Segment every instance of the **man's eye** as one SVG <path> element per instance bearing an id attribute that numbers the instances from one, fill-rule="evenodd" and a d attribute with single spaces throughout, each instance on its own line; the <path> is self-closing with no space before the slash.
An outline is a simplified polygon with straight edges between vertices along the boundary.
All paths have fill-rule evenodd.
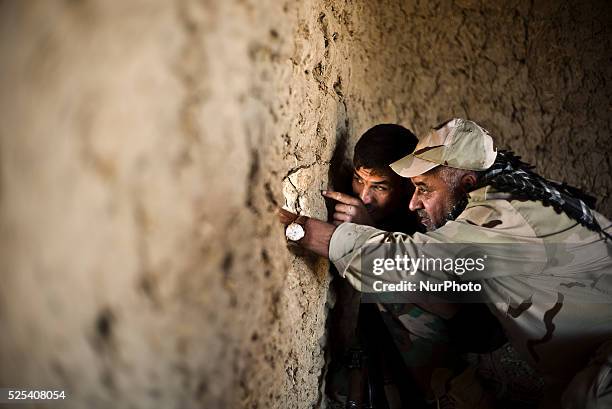
<path id="1" fill-rule="evenodd" d="M 356 182 L 360 184 L 364 183 L 363 182 L 359 177 L 354 176 L 353 179 Z"/>
<path id="2" fill-rule="evenodd" d="M 380 191 L 386 191 L 387 189 L 386 187 L 382 186 L 375 186 L 375 190 Z"/>

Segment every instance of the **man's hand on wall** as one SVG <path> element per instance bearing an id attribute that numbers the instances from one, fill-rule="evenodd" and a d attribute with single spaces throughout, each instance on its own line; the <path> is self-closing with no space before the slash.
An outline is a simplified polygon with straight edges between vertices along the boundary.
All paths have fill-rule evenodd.
<path id="1" fill-rule="evenodd" d="M 336 226 L 344 222 L 348 222 L 365 225 L 373 226 L 374 222 L 363 202 L 359 199 L 343 193 L 327 190 L 329 191 L 322 191 L 323 196 L 333 199 L 339 202 L 335 206 L 335 211 L 333 215 L 333 224 Z"/>
<path id="2" fill-rule="evenodd" d="M 282 208 L 278 208 L 278 217 L 280 222 L 285 226 L 289 225 L 290 224 L 295 221 L 298 217 L 298 215 L 286 210 Z"/>
<path id="3" fill-rule="evenodd" d="M 321 256 L 328 258 L 329 256 L 329 245 L 336 226 L 310 217 L 305 217 L 304 227 L 305 235 L 302 239 L 294 243 L 313 252 Z M 298 215 L 281 208 L 278 208 L 278 217 L 280 222 L 285 226 L 289 225 L 297 219 Z"/>

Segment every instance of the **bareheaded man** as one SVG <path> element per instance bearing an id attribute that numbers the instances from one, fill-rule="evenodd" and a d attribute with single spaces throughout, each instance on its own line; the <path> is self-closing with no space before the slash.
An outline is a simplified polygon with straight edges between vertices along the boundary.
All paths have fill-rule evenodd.
<path id="1" fill-rule="evenodd" d="M 334 399 L 342 402 L 347 395 L 348 403 L 359 407 L 369 400 L 374 404 L 392 408 L 408 406 L 408 393 L 400 389 L 409 379 L 413 387 L 409 399 L 412 407 L 417 399 L 414 392 L 420 393 L 422 399 L 426 399 L 430 394 L 430 378 L 434 368 L 449 366 L 448 361 L 454 358 L 449 354 L 447 329 L 444 319 L 414 304 L 372 304 L 360 305 L 360 296 L 345 280 L 336 285 L 338 300 L 332 315 L 331 349 L 333 358 L 329 373 L 328 391 Z M 421 230 L 415 214 L 407 207 L 415 188 L 409 179 L 401 177 L 388 166 L 412 152 L 418 143 L 417 137 L 409 130 L 398 124 L 379 124 L 367 130 L 356 143 L 353 156 L 352 195 L 334 191 L 324 191 L 322 195 L 334 201 L 333 224 L 337 225 L 347 222 L 372 226 L 382 230 L 395 231 L 411 234 Z M 363 403 L 358 402 L 360 395 L 354 392 L 354 381 L 350 382 L 347 373 L 356 361 L 366 361 L 359 357 L 368 356 L 368 364 L 371 368 L 365 382 L 374 387 L 365 390 L 376 392 L 363 397 Z M 386 399 L 385 403 L 379 403 L 380 399 Z"/>

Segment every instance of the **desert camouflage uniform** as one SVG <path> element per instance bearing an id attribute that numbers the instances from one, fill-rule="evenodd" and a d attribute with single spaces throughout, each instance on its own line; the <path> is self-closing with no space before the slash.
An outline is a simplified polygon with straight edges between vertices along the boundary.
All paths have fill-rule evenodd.
<path id="1" fill-rule="evenodd" d="M 330 258 L 340 272 L 356 289 L 361 290 L 379 277 L 361 269 L 361 249 L 365 246 L 374 246 L 393 242 L 399 246 L 386 246 L 388 258 L 406 254 L 415 259 L 423 255 L 425 243 L 445 243 L 504 244 L 503 273 L 475 278 L 482 283 L 483 291 L 496 301 L 488 306 L 499 320 L 514 348 L 545 377 L 549 385 L 569 385 L 563 396 L 563 408 L 612 408 L 612 289 L 612 245 L 601 238 L 599 234 L 587 229 L 565 215 L 556 213 L 553 208 L 543 206 L 541 202 L 514 199 L 507 194 L 495 191 L 490 185 L 470 193 L 467 207 L 455 220 L 432 232 L 411 235 L 385 232 L 371 227 L 345 223 L 338 227 L 332 237 L 329 250 Z M 513 244 L 531 244 L 536 254 L 526 254 L 514 248 Z M 547 245 L 563 243 L 564 254 L 550 254 Z M 593 212 L 600 225 L 609 232 L 611 228 L 610 222 L 600 214 Z M 540 258 L 542 269 L 532 270 L 534 258 Z M 448 280 L 447 275 L 437 279 Z"/>

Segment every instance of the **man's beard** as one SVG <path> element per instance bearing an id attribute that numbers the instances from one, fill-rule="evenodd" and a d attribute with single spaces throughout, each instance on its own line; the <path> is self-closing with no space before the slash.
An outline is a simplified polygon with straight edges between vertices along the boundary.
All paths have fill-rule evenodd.
<path id="1" fill-rule="evenodd" d="M 425 227 L 426 231 L 432 231 L 436 229 L 436 228 L 424 209 L 419 209 L 416 211 L 419 221 L 419 223 Z"/>
<path id="2" fill-rule="evenodd" d="M 467 194 L 460 194 L 450 200 L 446 207 L 451 209 L 446 213 L 438 223 L 434 223 L 423 208 L 416 211 L 420 222 L 425 227 L 428 232 L 433 231 L 445 225 L 449 221 L 455 220 L 465 209 L 468 203 Z"/>

